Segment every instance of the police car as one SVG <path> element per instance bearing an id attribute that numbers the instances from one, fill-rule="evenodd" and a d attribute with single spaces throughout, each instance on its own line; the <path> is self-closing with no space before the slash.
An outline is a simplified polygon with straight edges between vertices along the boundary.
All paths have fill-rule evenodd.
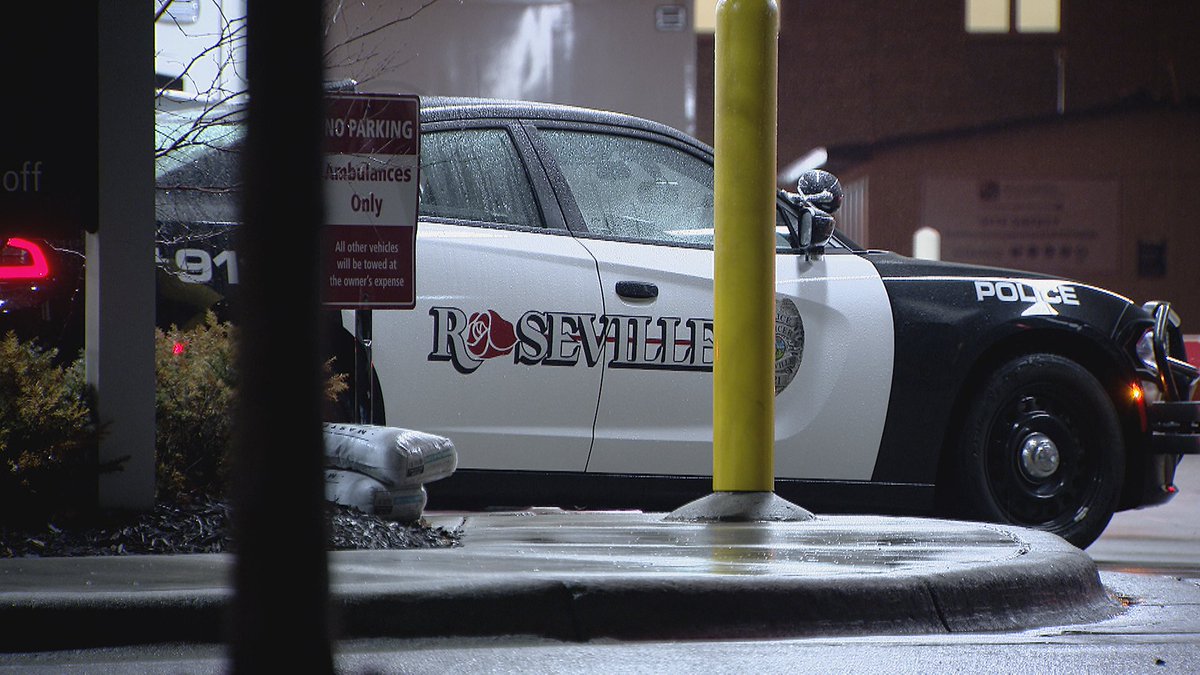
<path id="1" fill-rule="evenodd" d="M 430 490 L 430 508 L 542 504 L 588 507 L 674 508 L 711 491 L 712 437 L 713 172 L 711 148 L 670 128 L 618 114 L 536 104 L 434 99 L 423 101 L 416 309 L 374 312 L 371 352 L 385 422 L 449 436 L 459 452 L 459 469 Z M 1098 537 L 1115 510 L 1162 503 L 1175 491 L 1172 479 L 1181 455 L 1200 451 L 1195 368 L 1185 362 L 1178 318 L 1164 302 L 1143 306 L 1084 283 L 1015 271 L 922 261 L 862 248 L 837 234 L 821 216 L 834 202 L 780 193 L 776 266 L 776 493 L 812 510 L 942 514 L 1044 527 L 1083 547 Z"/>
<path id="2" fill-rule="evenodd" d="M 671 510 L 712 491 L 713 149 L 667 126 L 615 113 L 541 104 L 468 99 L 422 99 L 415 310 L 374 310 L 368 348 L 354 312 L 331 313 L 333 351 L 344 369 L 358 363 L 360 397 L 370 421 L 448 436 L 457 447 L 458 470 L 430 487 L 429 509 L 543 505 Z M 1115 511 L 1163 503 L 1175 493 L 1174 470 L 1183 455 L 1200 451 L 1200 403 L 1191 402 L 1199 374 L 1185 359 L 1179 319 L 1163 301 L 1142 305 L 1085 283 L 1024 272 L 911 259 L 883 251 L 865 250 L 832 229 L 837 187 L 827 174 L 795 194 L 781 192 L 777 199 L 775 492 L 815 512 L 930 514 L 1013 523 L 1052 531 L 1083 547 L 1098 537 Z M 236 186 L 236 132 L 159 163 L 160 259 L 182 285 L 206 285 L 211 294 L 174 294 L 200 304 L 236 296 L 236 259 L 224 234 L 236 219 L 232 190 L 184 188 L 214 177 Z M 359 416 L 350 404 L 341 417 Z"/>

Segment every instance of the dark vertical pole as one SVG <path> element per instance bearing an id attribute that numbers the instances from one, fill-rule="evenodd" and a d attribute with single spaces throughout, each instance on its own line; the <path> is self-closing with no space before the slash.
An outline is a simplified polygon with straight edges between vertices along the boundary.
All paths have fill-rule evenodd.
<path id="1" fill-rule="evenodd" d="M 247 3 L 247 55 L 249 100 L 240 249 L 244 257 L 240 352 L 241 380 L 235 444 L 235 525 L 237 556 L 231 639 L 231 658 L 234 672 L 333 672 L 328 613 L 328 578 L 323 497 L 320 418 L 320 328 L 318 302 L 318 231 L 325 216 L 320 179 L 323 63 L 320 0 L 301 0 L 284 5 L 252 0 Z"/>
<path id="2" fill-rule="evenodd" d="M 372 309 L 355 310 L 356 332 L 356 341 L 360 349 L 355 349 L 355 377 L 353 382 L 355 409 L 355 421 L 361 424 L 374 424 L 374 405 L 373 332 L 373 320 Z"/>
<path id="3" fill-rule="evenodd" d="M 98 3 L 98 77 L 99 171 L 98 228 L 86 235 L 85 363 L 87 381 L 96 388 L 99 419 L 106 429 L 99 443 L 99 460 L 104 464 L 128 456 L 120 472 L 102 474 L 99 479 L 98 502 L 103 507 L 149 512 L 155 500 L 154 246 L 153 75 L 153 23 L 134 3 Z M 50 135 L 62 133 L 47 126 Z M 87 154 L 76 161 L 85 163 Z"/>

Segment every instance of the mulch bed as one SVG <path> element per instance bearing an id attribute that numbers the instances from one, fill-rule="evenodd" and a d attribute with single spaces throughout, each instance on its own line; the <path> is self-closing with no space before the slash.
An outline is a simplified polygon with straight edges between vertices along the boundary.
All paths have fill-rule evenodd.
<path id="1" fill-rule="evenodd" d="M 230 521 L 230 505 L 222 500 L 201 495 L 179 504 L 158 503 L 151 512 L 138 515 L 99 517 L 85 523 L 78 519 L 34 525 L 14 526 L 0 525 L 0 557 L 53 557 L 154 554 L 218 553 L 234 550 Z M 385 520 L 350 507 L 327 503 L 329 550 L 353 550 L 449 547 L 459 545 L 459 533 L 431 526 L 423 521 L 408 523 Z"/>

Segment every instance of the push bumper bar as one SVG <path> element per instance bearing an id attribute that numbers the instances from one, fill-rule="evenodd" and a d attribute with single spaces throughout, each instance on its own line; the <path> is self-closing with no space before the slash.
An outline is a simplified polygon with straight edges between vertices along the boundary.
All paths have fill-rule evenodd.
<path id="1" fill-rule="evenodd" d="M 1155 320 L 1153 335 L 1153 348 L 1159 375 L 1159 383 L 1164 399 L 1146 406 L 1147 424 L 1150 435 L 1150 452 L 1157 454 L 1200 454 L 1200 401 L 1191 400 L 1200 376 L 1200 371 L 1189 363 L 1170 356 L 1167 347 L 1168 324 L 1171 314 L 1170 304 L 1166 302 L 1149 305 Z"/>
<path id="2" fill-rule="evenodd" d="M 1200 401 L 1163 401 L 1147 405 L 1147 421 L 1150 433 L 1150 452 L 1157 454 L 1200 454 Z"/>

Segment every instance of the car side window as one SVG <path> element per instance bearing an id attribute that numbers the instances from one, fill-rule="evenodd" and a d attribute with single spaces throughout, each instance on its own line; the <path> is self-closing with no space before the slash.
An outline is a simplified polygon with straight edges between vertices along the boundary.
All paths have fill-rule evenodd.
<path id="1" fill-rule="evenodd" d="M 671 244 L 701 244 L 711 246 L 713 239 L 713 176 L 711 166 L 702 159 L 667 145 L 636 137 L 568 130 L 541 129 L 541 134 L 555 154 L 589 232 L 595 235 L 623 239 L 648 240 Z"/>
<path id="2" fill-rule="evenodd" d="M 535 198 L 526 173 L 509 134 L 504 129 L 460 129 L 422 133 L 420 159 L 420 216 L 529 227 L 543 227 Z"/>

